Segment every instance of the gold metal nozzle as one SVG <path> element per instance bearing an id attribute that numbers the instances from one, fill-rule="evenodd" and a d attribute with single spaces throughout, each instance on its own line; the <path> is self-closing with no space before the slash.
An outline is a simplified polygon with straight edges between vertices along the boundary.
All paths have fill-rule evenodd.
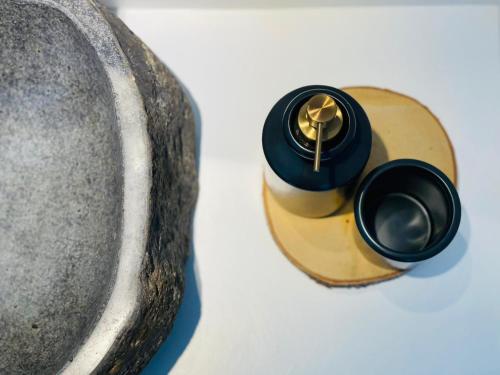
<path id="1" fill-rule="evenodd" d="M 332 139 L 339 133 L 342 126 L 343 119 L 342 112 L 333 98 L 326 94 L 316 94 L 304 104 L 299 111 L 298 120 L 299 127 L 304 136 L 310 140 L 316 141 L 314 165 L 314 171 L 319 173 L 322 148 L 322 142 Z"/>

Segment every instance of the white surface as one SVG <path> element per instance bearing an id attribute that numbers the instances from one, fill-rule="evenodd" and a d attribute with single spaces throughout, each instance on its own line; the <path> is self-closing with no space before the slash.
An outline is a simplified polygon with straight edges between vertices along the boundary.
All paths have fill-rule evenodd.
<path id="1" fill-rule="evenodd" d="M 343 5 L 354 6 L 407 5 L 426 5 L 453 4 L 457 5 L 472 4 L 499 4 L 500 0 L 306 0 L 207 0 L 100 0 L 109 6 L 117 8 L 119 7 L 126 8 L 199 8 L 203 9 L 212 8 L 248 9 L 253 8 L 306 8 L 322 6 L 334 6 Z"/>
<path id="2" fill-rule="evenodd" d="M 500 168 L 497 161 L 500 147 L 500 99 L 499 6 L 396 6 L 245 10 L 132 10 L 119 10 L 120 17 L 177 73 L 196 101 L 201 117 L 201 188 L 196 215 L 194 239 L 196 284 L 188 278 L 188 292 L 171 336 L 143 374 L 163 374 L 175 363 L 173 374 L 500 374 L 500 248 L 498 238 L 500 231 Z M 299 86 L 318 83 L 336 86 L 363 85 L 386 87 L 411 95 L 429 106 L 445 125 L 455 146 L 459 169 L 459 189 L 464 209 L 461 230 L 450 247 L 441 256 L 398 279 L 359 289 L 326 288 L 314 282 L 294 267 L 278 250 L 269 232 L 263 210 L 261 196 L 262 175 L 261 128 L 271 106 L 284 94 Z"/>

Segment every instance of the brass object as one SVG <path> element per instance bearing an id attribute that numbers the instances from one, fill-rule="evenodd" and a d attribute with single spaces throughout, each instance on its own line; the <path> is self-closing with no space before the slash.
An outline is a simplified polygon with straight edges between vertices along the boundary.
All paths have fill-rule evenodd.
<path id="1" fill-rule="evenodd" d="M 319 123 L 325 123 L 332 120 L 336 114 L 338 108 L 336 103 L 333 98 L 328 95 L 324 94 L 319 94 L 312 97 L 307 103 L 307 114 L 310 120 Z"/>
<path id="2" fill-rule="evenodd" d="M 338 134 L 341 128 L 343 120 L 342 112 L 335 102 L 334 99 L 327 95 L 323 94 L 319 94 L 314 96 L 300 108 L 298 118 L 298 124 L 301 131 L 308 140 L 315 141 L 317 137 L 316 125 L 311 123 L 309 116 L 313 116 L 317 119 L 325 119 L 325 113 L 328 114 L 334 111 L 329 110 L 327 111 L 321 111 L 321 104 L 318 112 L 318 107 L 317 103 L 325 100 L 324 97 L 327 97 L 327 106 L 331 99 L 335 104 L 336 110 L 335 117 L 326 122 L 323 132 L 323 141 L 330 140 Z M 309 112 L 308 109 L 310 103 L 312 104 Z M 323 100 L 314 99 L 319 97 Z M 307 113 L 310 112 L 310 115 Z M 314 122 L 313 118 L 312 122 Z"/>
<path id="3" fill-rule="evenodd" d="M 315 149 L 314 170 L 315 172 L 319 172 L 320 168 L 320 162 L 321 158 L 320 157 L 322 150 L 322 141 L 321 141 L 323 134 L 324 123 L 323 122 L 319 122 L 317 126 L 317 136 Z"/>
<path id="4" fill-rule="evenodd" d="M 335 137 L 340 131 L 342 126 L 343 118 L 342 112 L 335 101 L 331 96 L 324 94 L 317 94 L 310 99 L 300 108 L 298 118 L 298 124 L 301 131 L 306 138 L 316 141 L 314 165 L 314 171 L 318 172 L 320 168 L 320 163 L 322 147 L 322 142 L 327 141 Z"/>

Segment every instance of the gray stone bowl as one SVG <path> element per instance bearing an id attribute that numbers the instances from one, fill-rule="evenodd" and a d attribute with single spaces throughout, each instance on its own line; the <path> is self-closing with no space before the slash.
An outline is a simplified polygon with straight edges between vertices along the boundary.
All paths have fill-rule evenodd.
<path id="1" fill-rule="evenodd" d="M 149 49 L 114 16 L 92 0 L 5 0 L 0 3 L 0 374 L 132 374 L 140 371 L 168 334 L 181 300 L 183 289 L 183 265 L 189 249 L 191 218 L 197 192 L 193 119 L 189 103 L 178 82 Z"/>

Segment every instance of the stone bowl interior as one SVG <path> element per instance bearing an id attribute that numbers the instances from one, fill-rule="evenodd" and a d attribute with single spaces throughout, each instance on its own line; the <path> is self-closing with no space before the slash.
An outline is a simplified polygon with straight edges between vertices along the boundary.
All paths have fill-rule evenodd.
<path id="1" fill-rule="evenodd" d="M 86 338 L 105 307 L 115 275 L 120 243 L 123 191 L 122 155 L 112 91 L 107 75 L 93 48 L 82 33 L 66 15 L 54 8 L 38 4 L 7 1 L 0 4 L 0 176 L 0 297 L 0 373 L 57 373 Z"/>

